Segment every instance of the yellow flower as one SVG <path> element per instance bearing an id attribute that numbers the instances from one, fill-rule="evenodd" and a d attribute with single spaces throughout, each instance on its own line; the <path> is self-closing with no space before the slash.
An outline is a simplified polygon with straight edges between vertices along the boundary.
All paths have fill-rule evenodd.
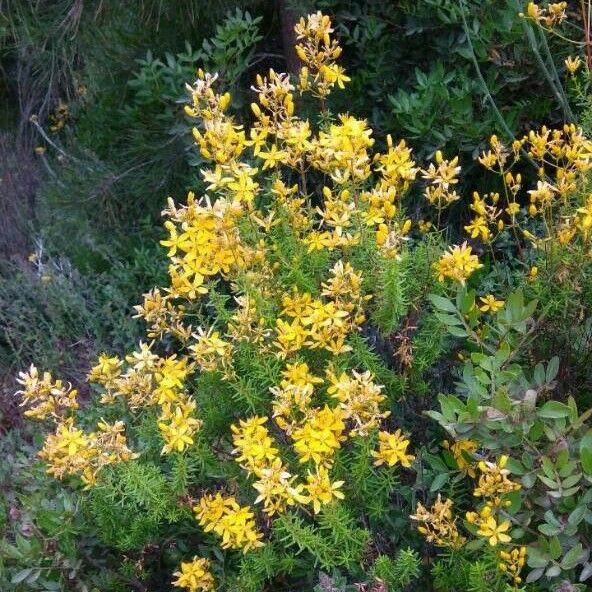
<path id="1" fill-rule="evenodd" d="M 82 430 L 74 429 L 74 427 L 70 425 L 63 425 L 58 428 L 58 439 L 55 444 L 55 448 L 58 450 L 65 450 L 68 456 L 74 456 L 82 449 L 86 448 L 89 444 L 88 439 L 84 434 Z"/>
<path id="2" fill-rule="evenodd" d="M 527 547 L 523 546 L 515 548 L 508 552 L 500 549 L 499 556 L 500 561 L 498 565 L 499 570 L 504 574 L 508 576 L 512 579 L 513 583 L 518 585 L 522 583 L 522 579 L 519 575 L 525 563 Z"/>
<path id="3" fill-rule="evenodd" d="M 502 502 L 502 495 L 520 490 L 521 485 L 510 480 L 508 476 L 510 472 L 505 466 L 509 457 L 502 455 L 496 463 L 481 461 L 478 464 L 480 475 L 477 486 L 474 490 L 473 495 L 477 497 L 483 497 L 489 505 L 499 506 Z"/>
<path id="4" fill-rule="evenodd" d="M 117 356 L 110 357 L 105 353 L 100 354 L 96 365 L 92 367 L 86 379 L 91 382 L 96 382 L 101 384 L 107 388 L 114 387 L 115 379 L 121 375 L 121 367 L 123 363 Z"/>
<path id="5" fill-rule="evenodd" d="M 308 493 L 311 505 L 312 504 L 314 513 L 317 514 L 320 510 L 322 505 L 329 504 L 334 498 L 339 499 L 344 499 L 344 494 L 339 490 L 343 485 L 345 481 L 336 481 L 331 484 L 327 468 L 319 466 L 314 473 L 307 474 L 307 482 L 304 486 Z"/>
<path id="6" fill-rule="evenodd" d="M 370 452 L 375 459 L 374 463 L 377 467 L 385 463 L 391 467 L 399 463 L 405 467 L 410 467 L 411 462 L 415 457 L 406 452 L 410 442 L 401 435 L 401 430 L 399 429 L 392 434 L 386 431 L 379 432 L 379 450 Z"/>
<path id="7" fill-rule="evenodd" d="M 77 390 L 59 380 L 54 380 L 49 372 L 44 372 L 41 377 L 37 368 L 32 364 L 27 372 L 19 372 L 17 381 L 23 388 L 15 393 L 22 398 L 20 405 L 26 407 L 25 416 L 41 420 L 51 418 L 56 420 L 61 418 L 79 407 L 77 400 Z"/>
<path id="8" fill-rule="evenodd" d="M 200 421 L 190 416 L 195 407 L 195 403 L 189 399 L 185 405 L 175 407 L 173 412 L 165 410 L 158 423 L 158 426 L 165 443 L 162 449 L 162 454 L 166 454 L 174 451 L 181 452 L 188 446 L 194 443 L 193 435 L 197 432 L 201 425 Z"/>
<path id="9" fill-rule="evenodd" d="M 263 502 L 263 511 L 270 516 L 274 515 L 277 512 L 283 512 L 286 506 L 291 506 L 297 503 L 305 504 L 309 501 L 308 497 L 302 494 L 303 484 L 294 485 L 295 478 L 290 474 L 283 465 L 280 458 L 276 458 L 265 468 L 261 469 L 258 473 L 258 480 L 252 484 L 259 494 L 255 501 L 255 504 Z"/>
<path id="10" fill-rule="evenodd" d="M 520 211 L 520 207 L 518 203 L 514 202 L 511 202 L 507 208 L 505 210 L 508 215 L 512 217 L 516 216 L 516 214 Z"/>
<path id="11" fill-rule="evenodd" d="M 277 149 L 277 145 L 273 144 L 268 152 L 262 151 L 258 151 L 258 156 L 264 161 L 263 170 L 270 168 L 275 168 L 279 164 L 286 160 L 287 156 L 288 156 L 287 152 Z"/>
<path id="12" fill-rule="evenodd" d="M 316 96 L 323 98 L 329 94 L 336 83 L 340 88 L 344 88 L 344 83 L 350 80 L 344 73 L 343 69 L 334 62 L 342 52 L 336 40 L 332 39 L 330 35 L 333 31 L 330 18 L 319 11 L 302 18 L 295 26 L 296 37 L 299 42 L 295 48 L 297 56 L 304 64 L 300 72 L 300 81 L 298 87 L 301 92 L 310 91 Z"/>
<path id="13" fill-rule="evenodd" d="M 339 405 L 344 414 L 344 419 L 353 421 L 354 425 L 350 432 L 351 436 L 359 435 L 366 436 L 371 429 L 377 427 L 380 421 L 390 415 L 390 411 L 381 411 L 380 406 L 386 399 L 386 395 L 382 394 L 383 387 L 374 383 L 372 374 L 368 371 L 364 373 L 352 372 L 353 378 L 343 372 L 339 377 L 328 369 L 327 375 L 331 384 L 327 389 L 327 393 L 339 401 Z"/>
<path id="14" fill-rule="evenodd" d="M 497 300 L 494 295 L 490 294 L 479 298 L 483 304 L 478 309 L 483 312 L 488 312 L 495 313 L 503 307 L 506 301 L 501 300 Z"/>
<path id="15" fill-rule="evenodd" d="M 234 497 L 223 498 L 218 492 L 216 496 L 208 495 L 203 496 L 194 510 L 200 525 L 204 528 L 205 532 L 213 531 L 222 538 L 221 548 L 226 549 L 242 549 L 244 553 L 255 548 L 263 546 L 263 534 L 257 530 L 252 510 L 248 507 L 240 507 Z"/>
<path id="16" fill-rule="evenodd" d="M 529 271 L 528 274 L 528 279 L 530 282 L 535 281 L 538 276 L 538 267 L 536 266 L 532 266 Z"/>
<path id="17" fill-rule="evenodd" d="M 311 460 L 318 465 L 330 466 L 333 461 L 333 456 L 335 452 L 347 438 L 343 435 L 345 428 L 343 411 L 339 408 L 332 409 L 326 405 L 321 409 L 314 409 L 309 419 L 300 427 L 293 431 L 294 448 L 299 457 L 301 463 Z"/>
<path id="18" fill-rule="evenodd" d="M 171 583 L 175 586 L 186 589 L 190 592 L 208 592 L 214 590 L 214 580 L 210 570 L 210 560 L 194 556 L 190 562 L 182 562 L 180 567 L 181 569 L 173 574 L 177 579 Z"/>
<path id="19" fill-rule="evenodd" d="M 581 66 L 582 62 L 581 58 L 578 56 L 575 57 L 569 56 L 564 61 L 565 66 L 567 71 L 572 75 L 576 73 Z"/>
<path id="20" fill-rule="evenodd" d="M 471 440 L 465 439 L 461 439 L 451 443 L 447 441 L 444 442 L 444 447 L 450 450 L 454 457 L 459 469 L 464 473 L 474 478 L 476 475 L 473 463 L 466 459 L 477 449 L 477 443 Z"/>
<path id="21" fill-rule="evenodd" d="M 481 216 L 478 216 L 473 219 L 469 225 L 464 226 L 465 231 L 467 231 L 472 238 L 481 238 L 485 242 L 491 241 L 491 233 L 487 225 L 487 222 L 485 218 Z"/>
<path id="22" fill-rule="evenodd" d="M 420 503 L 417 504 L 416 513 L 409 517 L 413 520 L 419 522 L 418 531 L 425 536 L 426 540 L 437 545 L 454 549 L 462 547 L 467 540 L 459 534 L 456 524 L 456 519 L 453 515 L 452 510 L 453 501 L 449 499 L 442 501 L 440 493 L 432 507 L 428 509 Z"/>
<path id="23" fill-rule="evenodd" d="M 477 534 L 484 537 L 488 538 L 488 541 L 491 546 L 495 546 L 499 543 L 504 543 L 511 542 L 511 536 L 506 534 L 510 527 L 510 521 L 504 521 L 498 524 L 496 520 L 493 516 L 488 516 L 480 522 L 480 525 Z"/>
<path id="24" fill-rule="evenodd" d="M 267 429 L 264 425 L 269 419 L 265 417 L 254 416 L 246 420 L 240 420 L 238 425 L 231 425 L 231 430 L 233 434 L 233 443 L 235 447 L 232 452 L 237 456 L 237 460 L 245 470 L 259 475 L 263 469 L 269 466 L 277 457 L 278 449 L 273 446 L 273 441 Z"/>
<path id="25" fill-rule="evenodd" d="M 464 285 L 469 276 L 475 271 L 483 266 L 479 261 L 477 256 L 472 254 L 472 249 L 466 242 L 459 246 L 449 247 L 449 250 L 443 254 L 439 261 L 434 264 L 439 281 L 443 282 L 445 278 L 450 278 Z"/>

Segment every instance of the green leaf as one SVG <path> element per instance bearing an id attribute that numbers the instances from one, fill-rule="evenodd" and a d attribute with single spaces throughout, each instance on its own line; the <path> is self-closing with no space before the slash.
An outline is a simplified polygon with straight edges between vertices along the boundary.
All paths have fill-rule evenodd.
<path id="1" fill-rule="evenodd" d="M 439 472 L 441 472 L 447 475 L 449 470 L 444 462 L 441 457 L 427 453 L 423 455 L 424 458 L 430 466 L 430 467 Z"/>
<path id="2" fill-rule="evenodd" d="M 525 583 L 532 583 L 536 581 L 541 578 L 544 572 L 544 567 L 540 567 L 540 568 L 533 569 L 527 576 L 525 581 L 527 582 Z"/>
<path id="3" fill-rule="evenodd" d="M 456 314 L 457 310 L 454 304 L 449 300 L 443 297 L 433 294 L 429 294 L 428 298 L 437 309 L 450 313 Z"/>
<path id="4" fill-rule="evenodd" d="M 550 543 L 549 550 L 552 559 L 556 560 L 561 556 L 562 550 L 560 542 L 558 538 L 555 536 L 550 539 Z"/>
<path id="5" fill-rule="evenodd" d="M 582 475 L 580 473 L 569 476 L 562 481 L 562 486 L 565 490 L 566 489 L 573 487 L 580 479 Z"/>
<path id="6" fill-rule="evenodd" d="M 545 382 L 545 371 L 544 367 L 542 363 L 538 363 L 535 367 L 534 371 L 534 375 L 533 378 L 536 385 L 538 387 L 542 386 Z"/>
<path id="7" fill-rule="evenodd" d="M 549 561 L 549 558 L 542 550 L 537 547 L 527 547 L 527 562 L 530 567 L 535 568 L 545 568 Z"/>
<path id="8" fill-rule="evenodd" d="M 583 550 L 582 544 L 578 543 L 569 550 L 565 555 L 562 560 L 560 564 L 562 569 L 568 570 L 574 568 L 578 563 Z"/>
<path id="9" fill-rule="evenodd" d="M 449 326 L 448 325 L 447 330 L 452 336 L 463 338 L 461 337 L 466 337 L 467 335 L 466 331 L 462 328 L 457 326 Z"/>
<path id="10" fill-rule="evenodd" d="M 560 575 L 561 573 L 561 567 L 558 565 L 552 565 L 546 570 L 545 575 L 550 578 L 556 577 Z"/>
<path id="11" fill-rule="evenodd" d="M 571 525 L 577 526 L 583 519 L 587 511 L 587 507 L 583 506 L 577 506 L 569 515 L 568 519 L 568 523 Z"/>
<path id="12" fill-rule="evenodd" d="M 562 529 L 558 527 L 556 527 L 546 523 L 545 523 L 538 525 L 538 530 L 542 533 L 547 536 L 554 536 L 560 534 Z"/>
<path id="13" fill-rule="evenodd" d="M 449 314 L 441 313 L 435 313 L 435 317 L 439 320 L 444 324 L 448 326 L 461 325 L 462 321 L 457 317 Z"/>
<path id="14" fill-rule="evenodd" d="M 433 492 L 439 491 L 444 484 L 448 481 L 449 477 L 449 473 L 439 473 L 434 479 L 430 487 L 430 491 Z"/>
<path id="15" fill-rule="evenodd" d="M 549 418 L 554 419 L 567 417 L 570 411 L 568 406 L 558 401 L 549 401 L 542 406 L 537 413 L 539 417 L 545 418 Z"/>
<path id="16" fill-rule="evenodd" d="M 552 381 L 557 376 L 559 368 L 559 357 L 555 356 L 549 361 L 547 366 L 546 373 L 546 382 L 548 383 Z"/>
<path id="17" fill-rule="evenodd" d="M 590 428 L 583 437 L 580 442 L 580 459 L 584 472 L 588 474 L 588 475 L 592 475 L 592 428 Z"/>
<path id="18" fill-rule="evenodd" d="M 16 584 L 23 582 L 32 572 L 34 568 L 27 568 L 18 572 L 14 575 L 13 575 L 11 579 L 11 583 Z"/>

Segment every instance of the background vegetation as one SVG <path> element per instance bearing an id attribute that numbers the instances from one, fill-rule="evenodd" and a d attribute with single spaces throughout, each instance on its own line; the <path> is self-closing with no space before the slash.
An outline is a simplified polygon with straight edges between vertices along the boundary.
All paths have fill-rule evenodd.
<path id="1" fill-rule="evenodd" d="M 35 456 L 43 437 L 23 418 L 14 394 L 16 373 L 33 363 L 76 386 L 87 405 L 88 420 L 100 417 L 84 379 L 100 351 L 121 355 L 134 349 L 146 333 L 142 322 L 132 318 L 132 308 L 152 286 L 166 286 L 168 260 L 158 241 L 164 237 L 161 214 L 169 195 L 182 202 L 188 190 L 203 194 L 203 158 L 194 147 L 190 124 L 182 116 L 186 82 L 194 81 L 197 68 L 219 72 L 223 86 L 232 92 L 232 110 L 242 122 L 253 122 L 251 86 L 258 71 L 296 71 L 291 29 L 297 17 L 319 10 L 329 15 L 344 51 L 340 59 L 351 79 L 346 92 L 330 94 L 327 104 L 329 114 L 347 112 L 369 120 L 379 150 L 385 148 L 387 134 L 407 140 L 422 167 L 440 150 L 448 158 L 458 154 L 462 168 L 460 199 L 444 212 L 442 239 L 458 241 L 468 220 L 472 191 L 499 190 L 475 160 L 495 133 L 509 143 L 527 130 L 574 121 L 592 136 L 592 111 L 588 98 L 589 71 L 585 62 L 574 76 L 567 71 L 564 59 L 579 54 L 584 63 L 590 49 L 589 22 L 577 3 L 569 3 L 567 34 L 581 44 L 576 47 L 519 16 L 528 4 L 517 0 L 433 0 L 390 2 L 326 0 L 259 1 L 203 0 L 122 2 L 114 0 L 0 0 L 0 536 L 0 590 L 170 590 L 171 573 L 182 558 L 200 551 L 220 562 L 229 590 L 349 590 L 360 584 L 367 590 L 493 590 L 486 574 L 493 559 L 459 554 L 440 555 L 409 527 L 408 515 L 418 499 L 432 502 L 436 491 L 461 502 L 472 495 L 458 480 L 458 462 L 438 449 L 445 434 L 458 428 L 466 394 L 477 387 L 452 361 L 461 348 L 437 316 L 451 310 L 434 310 L 426 295 L 439 290 L 427 271 L 439 245 L 425 246 L 386 277 L 384 298 L 354 355 L 372 369 L 397 402 L 398 423 L 423 447 L 418 480 L 395 484 L 372 477 L 361 459 L 358 464 L 359 500 L 324 513 L 316 530 L 289 514 L 275 524 L 273 544 L 254 556 L 227 560 L 191 531 L 176 539 L 186 509 L 178 500 L 215 477 L 217 468 L 203 441 L 185 457 L 162 468 L 157 433 L 137 433 L 151 455 L 149 464 L 125 472 L 116 466 L 89 495 L 52 480 Z M 591 404 L 592 268 L 588 254 L 547 259 L 536 284 L 519 274 L 537 263 L 538 252 L 529 251 L 520 259 L 503 240 L 495 246 L 501 266 L 488 259 L 479 284 L 492 293 L 503 283 L 517 293 L 513 323 L 523 323 L 529 301 L 544 303 L 535 340 L 519 352 L 524 375 L 508 377 L 507 390 L 529 387 L 565 407 L 543 411 L 541 430 L 561 432 L 566 416 L 573 425 Z M 566 556 L 577 530 L 589 548 L 592 505 L 588 484 L 555 515 L 545 514 L 540 555 L 530 562 L 530 570 L 542 570 L 527 590 L 576 590 L 582 575 L 592 569 L 587 558 Z M 557 457 L 554 443 L 534 442 L 552 462 L 542 477 L 566 481 L 581 470 Z M 384 554 L 366 558 L 368 529 L 357 521 L 358 510 L 377 520 Z M 480 425 L 479 441 L 531 430 L 529 422 L 510 421 L 500 432 Z M 420 194 L 412 191 L 407 208 L 416 220 L 432 215 Z M 526 181 L 536 182 L 537 170 L 526 161 L 519 168 Z M 414 364 L 406 364 L 401 345 L 411 344 Z M 305 115 L 315 117 L 316 103 L 304 102 Z M 487 248 L 477 240 L 471 243 L 480 256 Z M 201 385 L 205 393 L 222 387 L 218 383 Z M 574 395 L 580 412 L 566 411 Z M 543 495 L 533 483 L 530 500 Z M 367 487 L 374 507 L 364 507 Z M 439 392 L 458 395 L 453 399 L 438 399 Z M 215 426 L 216 409 L 205 409 Z M 582 179 L 582 196 L 590 181 Z"/>

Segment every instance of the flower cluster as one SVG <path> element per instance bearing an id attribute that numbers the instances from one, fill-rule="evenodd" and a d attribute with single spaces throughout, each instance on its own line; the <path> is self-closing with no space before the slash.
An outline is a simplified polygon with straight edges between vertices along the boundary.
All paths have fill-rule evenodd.
<path id="1" fill-rule="evenodd" d="M 61 380 L 54 380 L 49 372 L 44 372 L 41 377 L 37 368 L 32 364 L 27 372 L 20 372 L 18 376 L 17 381 L 23 388 L 15 393 L 22 398 L 21 406 L 26 406 L 25 416 L 40 420 L 51 419 L 55 420 L 79 407 L 77 400 L 77 391 L 69 385 L 65 385 Z"/>
<path id="2" fill-rule="evenodd" d="M 80 476 L 86 487 L 90 487 L 96 483 L 97 475 L 102 468 L 108 465 L 128 461 L 139 456 L 128 448 L 122 420 L 110 424 L 104 421 L 98 422 L 98 432 L 86 433 L 75 426 L 73 418 L 69 418 L 57 425 L 55 433 L 47 436 L 43 447 L 39 453 L 39 457 L 46 461 L 48 473 L 59 479 L 69 475 L 76 475 Z"/>
<path id="3" fill-rule="evenodd" d="M 22 397 L 21 405 L 26 406 L 25 415 L 40 420 L 51 420 L 55 425 L 55 433 L 47 435 L 43 447 L 38 454 L 47 464 L 47 472 L 59 480 L 69 475 L 79 475 L 87 488 L 96 482 L 97 475 L 102 468 L 108 465 L 128 461 L 138 456 L 129 449 L 124 431 L 125 427 L 122 421 L 111 423 L 101 420 L 97 426 L 97 431 L 86 432 L 76 426 L 73 414 L 79 407 L 76 390 L 59 380 L 54 380 L 50 373 L 44 372 L 41 377 L 36 366 L 31 365 L 28 372 L 20 372 L 17 380 L 23 387 L 17 394 Z M 116 359 L 102 356 L 99 366 L 94 371 L 95 376 L 102 372 L 105 381 L 109 382 L 117 374 L 119 365 Z"/>
<path id="4" fill-rule="evenodd" d="M 504 222 L 500 218 L 502 211 L 498 206 L 499 198 L 499 193 L 490 193 L 482 196 L 477 192 L 473 192 L 473 201 L 470 207 L 475 214 L 469 224 L 464 226 L 465 231 L 474 239 L 478 238 L 485 243 L 489 243 L 493 241 L 496 235 L 504 229 Z M 508 207 L 508 212 L 512 209 Z"/>
<path id="5" fill-rule="evenodd" d="M 295 26 L 296 37 L 299 42 L 295 47 L 297 55 L 304 64 L 301 69 L 299 87 L 301 91 L 310 90 L 316 96 L 323 98 L 330 93 L 335 84 L 340 88 L 344 88 L 344 83 L 351 79 L 345 75 L 343 68 L 334 61 L 341 55 L 341 49 L 336 40 L 329 37 L 333 31 L 330 18 L 318 12 L 301 19 Z"/>
<path id="6" fill-rule="evenodd" d="M 527 550 L 525 546 L 521 546 L 508 551 L 501 550 L 499 553 L 499 557 L 500 561 L 498 565 L 499 570 L 510 578 L 514 584 L 518 585 L 522 583 L 522 579 L 520 575 L 521 571 L 525 564 L 526 560 L 526 552 Z"/>
<path id="7" fill-rule="evenodd" d="M 427 186 L 424 194 L 429 204 L 437 209 L 439 219 L 443 209 L 461 198 L 455 191 L 455 187 L 458 183 L 458 177 L 462 168 L 458 164 L 459 160 L 457 156 L 450 160 L 444 159 L 441 151 L 437 151 L 435 156 L 436 160 L 435 164 L 431 163 L 428 168 L 422 171 L 422 176 L 427 182 Z"/>
<path id="8" fill-rule="evenodd" d="M 449 498 L 443 501 L 439 493 L 436 500 L 431 508 L 426 508 L 419 502 L 416 509 L 416 514 L 410 516 L 411 519 L 419 522 L 418 531 L 424 535 L 427 541 L 435 544 L 439 546 L 448 547 L 452 549 L 457 549 L 463 546 L 466 542 L 466 538 L 461 536 L 456 525 L 456 519 L 453 514 L 452 509 L 453 502 Z"/>
<path id="9" fill-rule="evenodd" d="M 169 293 L 171 298 L 185 297 L 192 300 L 208 292 L 204 282 L 205 278 L 220 274 L 228 274 L 232 269 L 246 266 L 249 256 L 242 247 L 236 222 L 242 211 L 239 198 L 235 202 L 220 198 L 213 203 L 206 197 L 196 202 L 191 193 L 186 206 L 178 208 L 171 203 L 165 213 L 170 218 L 164 223 L 170 235 L 168 240 L 162 240 L 161 244 L 169 248 L 168 255 L 171 260 L 169 271 L 171 282 Z"/>
<path id="10" fill-rule="evenodd" d="M 476 255 L 472 254 L 472 248 L 466 242 L 459 246 L 450 247 L 434 265 L 439 281 L 444 281 L 445 278 L 449 278 L 463 285 L 473 272 L 482 267 Z"/>
<path id="11" fill-rule="evenodd" d="M 312 461 L 315 465 L 328 467 L 332 466 L 335 452 L 341 447 L 341 443 L 346 440 L 345 431 L 345 415 L 339 407 L 331 408 L 326 405 L 322 408 L 311 408 L 304 423 L 293 431 L 294 448 L 299 457 L 301 463 Z"/>
<path id="12" fill-rule="evenodd" d="M 199 69 L 198 78 L 193 86 L 186 85 L 191 97 L 191 105 L 185 105 L 185 114 L 191 118 L 199 118 L 203 126 L 203 131 L 194 126 L 192 133 L 203 157 L 214 161 L 220 165 L 226 165 L 239 157 L 246 147 L 246 139 L 242 126 L 234 124 L 231 118 L 224 113 L 230 104 L 231 98 L 229 93 L 221 94 L 216 94 L 213 87 L 219 75 L 206 73 Z"/>
<path id="13" fill-rule="evenodd" d="M 174 586 L 184 588 L 190 592 L 209 592 L 214 590 L 214 579 L 210 569 L 210 560 L 194 556 L 192 560 L 188 562 L 182 562 L 180 566 L 180 570 L 173 574 L 177 579 L 172 582 Z"/>
<path id="14" fill-rule="evenodd" d="M 466 513 L 466 521 L 474 533 L 486 539 L 492 547 L 502 544 L 511 543 L 512 539 L 509 533 L 511 525 L 509 520 L 503 514 L 503 509 L 511 504 L 505 496 L 520 489 L 520 485 L 508 479 L 509 472 L 505 467 L 509 457 L 503 456 L 495 463 L 484 461 L 475 462 L 471 456 L 478 446 L 472 440 L 460 440 L 452 443 L 445 442 L 444 447 L 451 452 L 459 468 L 463 473 L 472 477 L 476 477 L 475 467 L 479 469 L 480 473 L 477 485 L 472 494 L 486 501 L 477 512 L 471 511 Z M 419 504 L 416 515 L 410 517 L 420 522 L 419 530 L 429 542 L 453 548 L 461 547 L 467 539 L 459 534 L 452 516 L 450 499 L 442 503 L 439 495 L 431 511 Z M 517 563 L 512 568 L 508 567 L 511 574 L 517 567 Z"/>
<path id="15" fill-rule="evenodd" d="M 481 154 L 479 161 L 483 166 L 499 175 L 503 188 L 503 200 L 497 192 L 482 197 L 475 191 L 471 208 L 476 214 L 465 229 L 473 239 L 478 238 L 485 243 L 493 243 L 505 228 L 510 230 L 519 246 L 521 235 L 537 248 L 550 241 L 555 241 L 561 245 L 571 245 L 579 233 L 586 242 L 589 235 L 586 213 L 589 209 L 586 199 L 577 190 L 577 179 L 592 168 L 592 144 L 574 124 L 566 124 L 563 128 L 553 130 L 544 126 L 539 130 L 532 130 L 519 140 L 515 140 L 509 149 L 495 135 L 490 138 L 491 149 Z M 522 206 L 516 197 L 523 186 L 522 175 L 511 170 L 521 161 L 522 153 L 539 166 L 536 186 L 527 190 L 528 203 Z M 535 224 L 540 219 L 542 224 Z"/>
<path id="16" fill-rule="evenodd" d="M 327 374 L 330 385 L 327 390 L 328 394 L 339 401 L 339 406 L 343 414 L 344 419 L 352 421 L 354 426 L 350 431 L 351 436 L 360 435 L 364 436 L 379 425 L 381 420 L 389 416 L 390 412 L 379 409 L 387 398 L 382 392 L 382 387 L 374 383 L 370 372 L 359 373 L 354 370 L 351 377 L 344 372 L 338 376 L 329 369 Z"/>
<path id="17" fill-rule="evenodd" d="M 149 326 L 147 333 L 148 339 L 162 338 L 165 334 L 170 334 L 185 342 L 188 340 L 191 334 L 191 327 L 183 324 L 185 307 L 183 305 L 173 306 L 172 300 L 170 295 L 163 295 L 161 289 L 155 288 L 144 294 L 144 304 L 133 306 L 137 313 L 133 318 L 142 318 Z"/>
<path id="18" fill-rule="evenodd" d="M 315 299 L 308 293 L 295 292 L 283 295 L 281 316 L 276 320 L 276 338 L 274 344 L 278 350 L 276 354 L 280 359 L 285 359 L 288 355 L 299 351 L 304 348 L 316 349 L 322 348 L 336 355 L 346 352 L 352 349 L 346 343 L 347 336 L 356 325 L 356 318 L 350 313 L 355 311 L 345 293 L 344 298 L 338 296 L 327 301 Z M 330 289 L 325 293 L 334 294 Z"/>
<path id="19" fill-rule="evenodd" d="M 378 466 L 386 464 L 390 467 L 394 466 L 399 463 L 405 467 L 410 467 L 410 463 L 414 460 L 414 456 L 407 453 L 407 449 L 410 443 L 408 439 L 403 437 L 400 430 L 396 430 L 393 434 L 386 431 L 379 431 L 379 447 L 378 451 L 373 451 L 372 455 L 375 459 L 374 464 Z"/>
<path id="20" fill-rule="evenodd" d="M 486 505 L 481 508 L 480 513 L 472 512 L 467 512 L 466 519 L 468 523 L 476 526 L 478 535 L 486 538 L 491 546 L 495 546 L 499 543 L 507 543 L 511 541 L 511 536 L 507 533 L 510 528 L 510 522 L 507 520 L 500 520 L 499 522 L 493 514 L 490 506 Z"/>
<path id="21" fill-rule="evenodd" d="M 148 407 L 160 406 L 158 426 L 164 441 L 163 454 L 170 453 L 174 451 L 181 452 L 194 441 L 193 437 L 202 424 L 194 415 L 196 405 L 194 400 L 184 392 L 185 381 L 193 373 L 195 364 L 186 357 L 174 355 L 161 357 L 154 353 L 149 345 L 140 342 L 140 348 L 125 357 L 126 368 L 123 360 L 103 354 L 99 358 L 97 365 L 92 368 L 88 376 L 88 381 L 100 384 L 104 389 L 101 399 L 102 404 L 112 404 L 119 398 L 124 399 L 130 410 L 135 411 Z"/>
<path id="22" fill-rule="evenodd" d="M 225 549 L 242 549 L 244 553 L 252 549 L 263 546 L 263 534 L 257 530 L 253 511 L 248 507 L 241 507 L 233 497 L 223 497 L 219 492 L 215 495 L 204 495 L 193 509 L 197 518 L 206 533 L 212 531 L 222 538 L 221 547 Z"/>
<path id="23" fill-rule="evenodd" d="M 480 473 L 477 486 L 474 491 L 474 497 L 480 497 L 486 501 L 486 505 L 491 506 L 501 506 L 503 495 L 519 490 L 521 486 L 508 478 L 509 470 L 505 468 L 508 460 L 508 456 L 502 455 L 499 460 L 495 463 L 484 461 L 479 461 L 478 466 Z"/>
<path id="24" fill-rule="evenodd" d="M 306 415 L 311 406 L 315 385 L 323 383 L 323 379 L 311 374 L 308 364 L 304 362 L 297 362 L 293 364 L 288 363 L 282 373 L 283 378 L 279 386 L 270 388 L 273 397 L 272 406 L 274 419 L 280 428 L 290 436 L 293 430 Z"/>
<path id="25" fill-rule="evenodd" d="M 566 12 L 567 6 L 567 2 L 550 3 L 546 8 L 541 8 L 536 2 L 529 2 L 527 8 L 527 13 L 521 15 L 547 27 L 551 28 L 564 22 L 567 17 Z"/>

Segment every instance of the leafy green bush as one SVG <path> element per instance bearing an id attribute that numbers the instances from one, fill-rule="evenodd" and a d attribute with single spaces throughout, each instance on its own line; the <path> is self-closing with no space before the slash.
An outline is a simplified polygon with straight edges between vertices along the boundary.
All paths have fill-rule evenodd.
<path id="1" fill-rule="evenodd" d="M 369 119 L 378 134 L 395 133 L 408 139 L 420 157 L 430 156 L 438 149 L 453 153 L 464 153 L 466 166 L 481 147 L 484 139 L 493 133 L 504 133 L 508 127 L 516 135 L 535 122 L 555 123 L 571 117 L 562 111 L 563 103 L 557 102 L 556 93 L 565 93 L 555 79 L 550 86 L 547 76 L 551 59 L 546 36 L 525 36 L 525 27 L 531 27 L 518 14 L 526 8 L 518 0 L 456 1 L 444 0 L 404 1 L 395 4 L 367 1 L 351 3 L 338 0 L 297 0 L 292 3 L 298 12 L 304 13 L 319 9 L 333 15 L 336 30 L 344 42 L 346 64 L 352 80 L 345 105 L 341 97 L 335 97 L 337 109 L 349 108 Z M 558 65 L 570 51 L 569 45 L 560 41 L 551 50 Z"/>
<path id="2" fill-rule="evenodd" d="M 129 267 L 104 273 L 103 278 L 123 294 L 132 293 L 148 268 L 160 287 L 148 290 L 134 312 L 148 324 L 139 344 L 129 348 L 117 328 L 89 325 L 101 289 L 93 285 L 69 288 L 78 278 L 39 254 L 31 261 L 38 273 L 27 285 L 56 287 L 46 302 L 74 318 L 64 328 L 116 343 L 101 353 L 82 384 L 66 382 L 32 366 L 19 373 L 20 399 L 28 417 L 46 422 L 39 454 L 48 473 L 75 489 L 76 513 L 61 503 L 39 532 L 54 535 L 83 584 L 103 590 L 183 588 L 189 590 L 408 590 L 420 588 L 498 592 L 581 589 L 592 574 L 588 545 L 592 515 L 588 378 L 584 361 L 590 339 L 592 199 L 587 190 L 592 163 L 592 143 L 574 123 L 556 129 L 538 128 L 509 143 L 492 134 L 475 162 L 491 191 L 465 191 L 458 160 L 436 151 L 433 162 L 421 166 L 405 142 L 386 137 L 384 149 L 377 149 L 368 122 L 351 114 L 331 115 L 332 90 L 349 82 L 328 17 L 315 12 L 296 24 L 297 54 L 304 65 L 295 78 L 273 71 L 255 77 L 252 125 L 241 126 L 223 77 L 200 70 L 184 107 L 199 154 L 201 181 L 209 194 L 199 199 L 191 191 L 182 206 L 170 198 L 164 211 L 169 276 L 150 251 L 135 254 Z M 62 564 L 52 563 L 45 548 L 6 528 L 2 545 L 11 553 L 9 585 L 63 586 Z M 159 113 L 158 88 L 171 95 L 190 55 L 141 63 L 138 103 Z M 473 196 L 459 229 L 466 240 L 455 242 L 442 226 L 446 210 L 470 192 Z M 54 499 L 53 486 L 28 459 L 26 473 L 43 499 Z M 319 110 L 309 119 L 300 118 L 297 92 L 308 95 L 304 107 Z M 26 352 L 58 365 L 46 352 L 50 339 Z M 467 16 L 448 3 L 438 18 Z M 529 8 L 524 23 L 532 28 L 540 17 Z M 33 566 L 22 566 L 31 550 Z M 553 9 L 562 20 L 563 4 Z"/>

